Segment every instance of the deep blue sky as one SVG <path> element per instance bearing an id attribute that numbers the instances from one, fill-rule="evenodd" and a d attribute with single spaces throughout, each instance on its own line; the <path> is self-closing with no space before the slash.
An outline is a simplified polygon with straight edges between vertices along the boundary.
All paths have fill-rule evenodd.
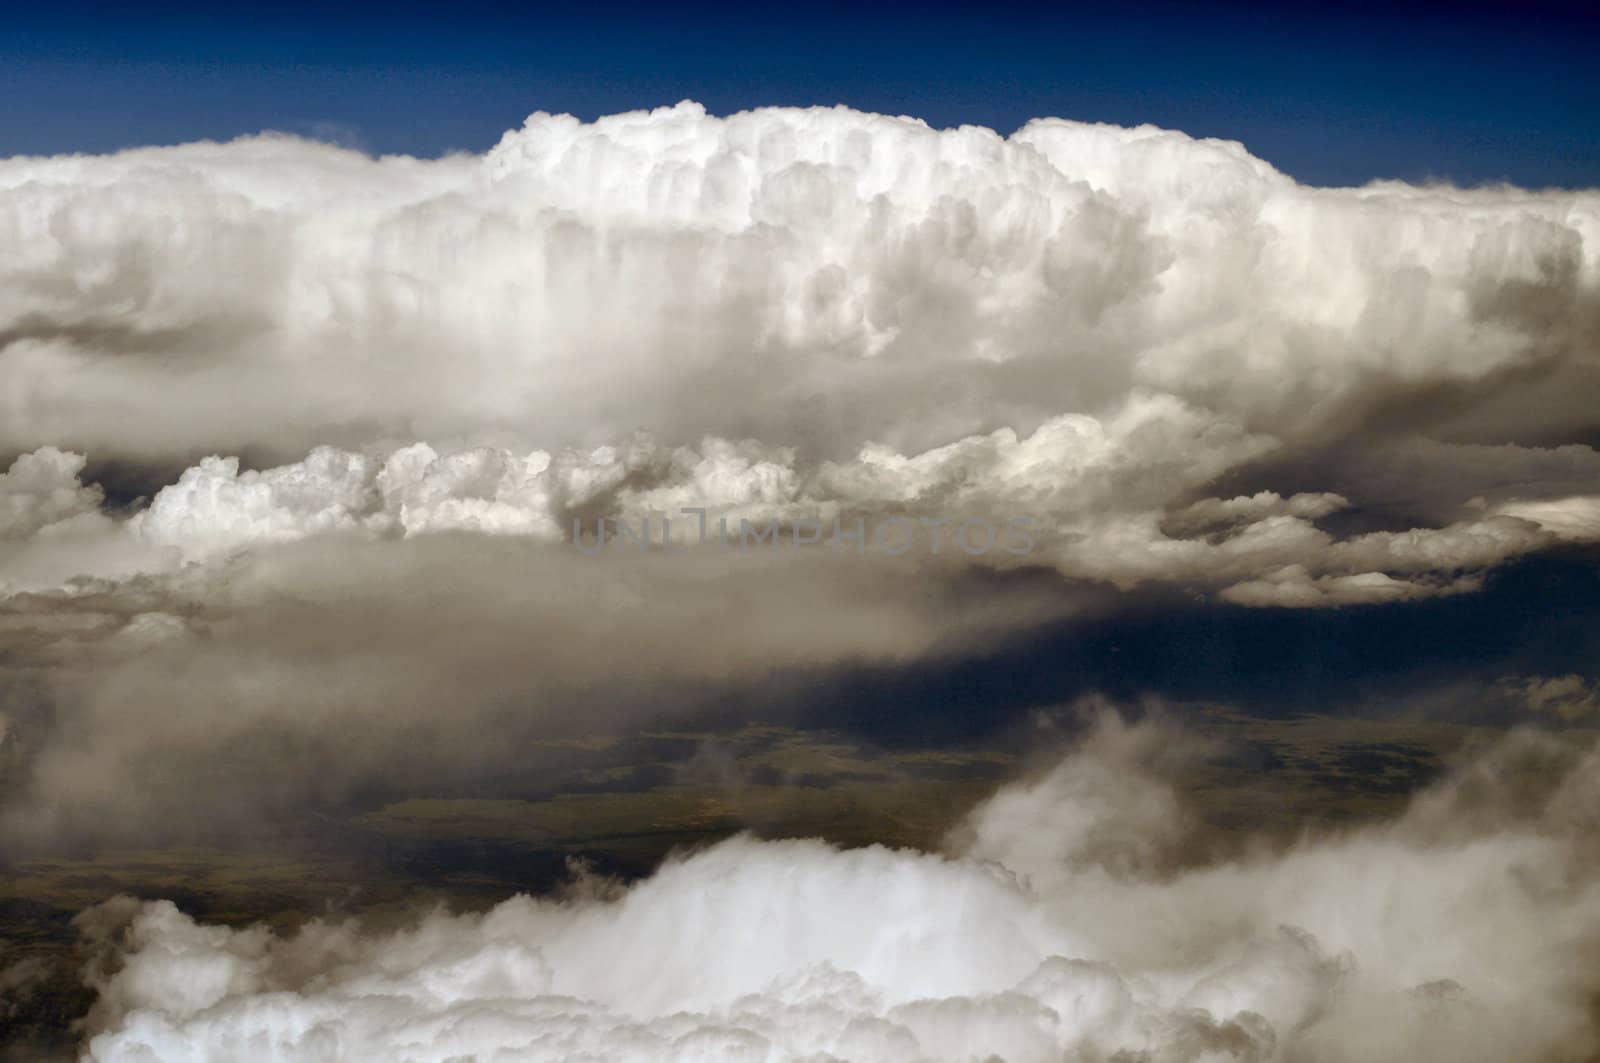
<path id="1" fill-rule="evenodd" d="M 449 3 L 277 5 L 270 11 L 229 5 L 26 4 L 0 24 L 0 155 L 92 151 L 280 129 L 339 140 L 373 151 L 434 155 L 450 149 L 483 150 L 532 110 L 568 111 L 585 117 L 695 98 L 719 114 L 764 104 L 834 104 L 916 115 L 942 127 L 973 121 L 1008 132 L 1033 115 L 1132 123 L 1145 122 L 1234 139 L 1302 180 L 1324 184 L 1358 183 L 1377 176 L 1600 187 L 1600 13 L 1587 4 L 1333 4 L 1294 14 L 1286 4 L 919 5 L 511 5 L 459 0 Z"/>

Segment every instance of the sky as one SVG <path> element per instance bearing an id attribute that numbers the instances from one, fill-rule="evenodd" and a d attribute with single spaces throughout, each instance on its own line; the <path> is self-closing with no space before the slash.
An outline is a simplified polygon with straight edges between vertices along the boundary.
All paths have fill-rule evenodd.
<path id="1" fill-rule="evenodd" d="M 1348 186 L 1377 178 L 1573 187 L 1600 187 L 1600 81 L 1591 72 L 1598 18 L 1586 4 L 1200 4 L 894 5 L 496 4 L 468 0 L 443 7 L 415 3 L 322 5 L 31 4 L 9 14 L 0 49 L 0 154 L 48 154 L 231 137 L 271 129 L 335 140 L 373 152 L 430 156 L 453 150 L 483 151 L 535 109 L 586 117 L 695 99 L 718 115 L 763 105 L 834 105 L 920 117 L 938 127 L 977 123 L 1006 133 L 1037 116 L 1160 126 L 1235 140 L 1305 183 Z"/>
<path id="2" fill-rule="evenodd" d="M 0 58 L 0 238 L 0 1060 L 496 1060 L 1223 1061 L 1563 1063 L 1600 1052 L 1600 214 L 1588 21 L 1576 7 L 1342 5 L 1291 15 L 1226 6 L 835 8 L 492 8 L 469 1 L 444 8 L 55 8 L 10 19 Z"/>

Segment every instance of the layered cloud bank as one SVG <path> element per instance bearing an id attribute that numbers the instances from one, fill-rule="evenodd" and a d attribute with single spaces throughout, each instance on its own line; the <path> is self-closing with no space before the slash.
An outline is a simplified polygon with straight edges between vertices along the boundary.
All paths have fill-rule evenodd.
<path id="1" fill-rule="evenodd" d="M 1104 587 L 1168 586 L 1235 606 L 1293 608 L 1377 604 L 1472 593 L 1495 566 L 1557 545 L 1600 541 L 1600 423 L 1594 410 L 1600 278 L 1600 193 L 1410 187 L 1305 188 L 1232 143 L 1043 119 L 1010 137 L 840 110 L 763 110 L 719 119 L 685 104 L 589 122 L 538 113 L 484 157 L 374 159 L 325 144 L 275 137 L 0 164 L 0 491 L 0 746 L 7 838 L 94 835 L 188 822 L 187 786 L 217 791 L 218 819 L 360 788 L 404 761 L 402 777 L 445 780 L 504 759 L 520 739 L 606 711 L 635 722 L 749 689 L 765 675 L 958 654 L 1078 610 Z M 239 752 L 276 741 L 302 748 L 314 785 Z M 652 547 L 586 550 L 601 526 L 651 532 Z M 1531 684 L 1565 676 L 1572 663 L 1508 667 Z M 1065 577 L 1052 601 L 1018 569 Z M 438 616 L 457 624 L 459 640 L 435 637 Z"/>
<path id="2" fill-rule="evenodd" d="M 1273 491 L 1175 505 L 1263 446 L 1243 433 L 1223 443 L 1212 426 L 1171 399 L 1142 396 L 1104 423 L 1076 414 L 1054 419 L 1021 440 L 1009 428 L 911 456 L 868 445 L 849 461 L 801 464 L 792 449 L 714 439 L 670 449 L 640 437 L 623 446 L 553 454 L 483 447 L 441 454 L 426 443 L 403 447 L 380 457 L 323 446 L 299 463 L 244 471 L 236 458 L 206 458 L 128 519 L 114 519 L 102 511 L 100 487 L 80 481 L 84 457 L 47 448 L 22 456 L 0 480 L 1 558 L 13 590 L 46 590 L 68 577 L 170 572 L 186 564 L 224 559 L 255 547 L 334 535 L 349 544 L 446 532 L 516 536 L 575 548 L 571 558 L 629 550 L 779 552 L 811 549 L 955 559 L 992 566 L 1043 565 L 1069 576 L 1130 586 L 1150 580 L 1190 583 L 1238 604 L 1296 607 L 1403 600 L 1474 589 L 1482 572 L 1511 558 L 1561 542 L 1600 541 L 1600 494 L 1488 505 L 1480 496 L 1450 525 L 1336 537 L 1317 522 L 1351 507 L 1348 499 L 1329 491 L 1282 496 Z M 1197 450 L 1206 435 L 1219 454 Z"/>
<path id="3" fill-rule="evenodd" d="M 973 812 L 942 855 L 739 838 L 672 862 L 633 888 L 581 879 L 566 899 L 513 898 L 483 916 L 436 913 L 397 933 L 316 921 L 292 936 L 198 924 L 169 903 L 117 899 L 78 919 L 103 953 L 88 975 L 99 994 L 84 1058 L 99 1061 L 233 1057 L 407 1061 L 640 1059 L 1081 1060 L 1551 1060 L 1585 1058 L 1595 1051 L 1593 950 L 1600 927 L 1600 889 L 1594 877 L 1595 752 L 1521 734 L 1421 796 L 1394 822 L 1229 860 L 1194 852 L 1182 802 L 1163 770 L 1194 751 L 1182 735 L 1153 724 L 1130 729 L 1110 719 L 1049 774 L 1005 788 Z"/>
<path id="4" fill-rule="evenodd" d="M 595 736 L 718 710 L 781 718 L 850 668 L 888 672 L 981 653 L 1028 629 L 1124 606 L 1148 585 L 1227 606 L 1306 609 L 1471 595 L 1497 565 L 1555 547 L 1600 543 L 1600 193 L 1428 187 L 1304 188 L 1233 143 L 1041 118 L 1009 137 L 851 111 L 766 109 L 718 119 L 690 103 L 587 122 L 537 113 L 484 157 L 381 158 L 279 135 L 87 157 L 0 159 L 0 708 L 0 845 L 6 858 L 84 845 L 207 841 L 327 809 L 524 784 L 562 754 L 548 739 Z M 100 949 L 88 1059 L 500 1059 L 1576 1059 L 1595 1053 L 1594 756 L 1522 736 L 1382 826 L 1224 857 L 1203 850 L 1160 763 L 1187 741 L 1167 731 L 1108 725 L 1052 773 L 1001 790 L 936 855 L 740 838 L 678 860 L 631 888 L 583 880 L 565 900 L 512 899 L 485 916 L 435 914 L 400 934 L 319 922 L 290 937 L 197 924 L 167 903 L 111 902 L 80 920 Z M 1530 718 L 1582 725 L 1600 704 L 1572 633 L 1563 647 L 1460 680 Z"/>
<path id="5" fill-rule="evenodd" d="M 760 521 L 860 513 L 934 520 L 1030 518 L 1043 534 L 1033 562 L 1124 585 L 1154 578 L 1194 583 L 1244 604 L 1295 606 L 1398 600 L 1470 589 L 1483 568 L 1555 541 L 1600 536 L 1593 392 L 1600 379 L 1600 193 L 1410 187 L 1304 188 L 1233 144 L 1165 132 L 1039 119 L 1010 137 L 849 111 L 766 109 L 718 119 L 687 103 L 589 122 L 537 113 L 484 157 L 377 158 L 278 136 L 86 157 L 0 161 L 0 237 L 14 252 L 0 266 L 0 447 L 26 456 L 0 485 L 0 578 L 16 588 L 48 586 L 74 574 L 123 575 L 265 542 L 352 531 L 379 536 L 455 529 L 570 540 L 573 518 L 638 520 L 689 505 Z M 107 470 L 184 468 L 111 545 L 76 454 Z M 1337 537 L 1317 522 L 1342 510 L 1382 512 L 1377 534 Z"/>

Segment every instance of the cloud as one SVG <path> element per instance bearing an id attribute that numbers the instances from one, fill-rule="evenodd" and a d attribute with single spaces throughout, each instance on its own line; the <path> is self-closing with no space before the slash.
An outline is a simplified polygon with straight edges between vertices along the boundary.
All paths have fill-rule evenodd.
<path id="1" fill-rule="evenodd" d="M 83 581 L 64 591 L 18 595 L 0 602 L 0 646 L 18 671 L 0 671 L 0 693 L 16 691 L 6 714 L 23 758 L 9 768 L 0 837 L 12 852 L 45 850 L 69 840 L 224 838 L 276 817 L 345 808 L 378 792 L 401 796 L 473 785 L 485 777 L 524 778 L 558 756 L 541 739 L 625 732 L 737 703 L 746 714 L 777 713 L 821 676 L 847 664 L 889 668 L 979 653 L 1018 630 L 1074 614 L 1092 599 L 1034 580 L 986 581 L 957 570 L 931 570 L 917 558 L 780 550 L 699 556 L 625 553 L 600 559 L 524 536 L 454 532 L 373 539 L 354 552 L 340 532 L 261 547 L 221 560 L 120 582 Z M 203 809 L 192 801 L 197 790 L 211 794 Z"/>
<path id="2" fill-rule="evenodd" d="M 621 446 L 524 454 L 486 446 L 444 453 L 422 442 L 379 455 L 321 446 L 301 461 L 262 470 L 242 470 L 237 458 L 208 457 L 156 493 L 147 507 L 119 522 L 98 508 L 101 490 L 78 481 L 84 458 L 47 448 L 19 459 L 12 497 L 12 525 L 39 540 L 9 557 L 13 586 L 43 590 L 66 574 L 115 577 L 225 559 L 243 550 L 319 537 L 338 539 L 350 549 L 388 539 L 456 532 L 518 537 L 599 552 L 606 541 L 676 549 L 749 548 L 751 531 L 772 528 L 768 548 L 908 549 L 989 566 L 1046 565 L 1068 576 L 1129 586 L 1152 580 L 1194 584 L 1242 604 L 1298 606 L 1407 599 L 1471 589 L 1478 573 L 1557 542 L 1590 540 L 1592 498 L 1506 503 L 1449 526 L 1336 538 L 1315 523 L 1351 505 L 1335 493 L 1255 494 L 1175 505 L 1266 446 L 1259 438 L 1213 423 L 1169 396 L 1135 396 L 1107 419 L 1064 414 L 1022 439 L 1008 428 L 911 456 L 870 444 L 849 460 L 806 464 L 789 448 L 714 438 L 672 449 L 638 434 Z M 889 520 L 902 525 L 892 537 L 882 533 Z M 56 481 L 37 486 L 46 469 Z"/>
<path id="3" fill-rule="evenodd" d="M 1169 587 L 1231 605 L 1283 609 L 1390 603 L 1472 593 L 1496 566 L 1564 543 L 1593 541 L 1591 413 L 1543 418 L 1541 431 L 1574 437 L 1553 448 L 1525 445 L 1513 394 L 1582 376 L 1592 362 L 1600 206 L 1594 194 L 1376 186 L 1351 191 L 1303 188 L 1232 143 L 1044 119 L 1010 137 L 838 110 L 767 109 L 719 119 L 687 104 L 590 122 L 538 113 L 483 157 L 382 158 L 282 135 L 72 158 L 0 160 L 0 322 L 0 445 L 20 454 L 0 480 L 0 649 L 5 664 L 6 838 L 19 843 L 194 827 L 191 789 L 215 791 L 215 822 L 333 802 L 385 782 L 447 786 L 577 722 L 661 719 L 732 699 L 770 706 L 818 675 L 967 655 L 1097 602 L 1103 588 Z M 780 527 L 780 545 L 756 550 L 580 554 L 573 530 L 671 522 L 676 546 L 692 547 L 697 507 L 710 525 Z M 836 527 L 911 525 L 917 546 L 901 557 L 837 544 Z M 792 549 L 808 520 L 827 530 L 822 544 Z M 973 521 L 1000 538 L 975 554 Z M 1022 520 L 1028 549 L 1002 534 Z"/>
<path id="4" fill-rule="evenodd" d="M 1579 675 L 1569 674 L 1562 676 L 1550 676 L 1507 677 L 1500 682 L 1503 690 L 1528 712 L 1551 715 L 1564 721 L 1578 721 L 1594 715 L 1600 708 L 1600 687 Z"/>
<path id="5" fill-rule="evenodd" d="M 384 158 L 281 134 L 95 156 L 0 159 L 0 507 L 0 838 L 16 853 L 124 839 L 188 840 L 372 798 L 442 792 L 540 766 L 539 740 L 741 706 L 778 714 L 841 675 L 958 660 L 1147 584 L 1234 606 L 1314 609 L 1471 594 L 1497 565 L 1597 536 L 1594 388 L 1600 381 L 1600 194 L 1377 184 L 1361 189 L 1304 188 L 1234 143 L 1041 118 L 1009 137 L 837 109 L 764 109 L 722 118 L 687 103 L 590 121 L 539 112 L 483 156 Z M 1168 732 L 1106 728 L 1061 769 L 1002 791 L 940 856 L 741 839 L 676 861 L 619 897 L 510 901 L 488 917 L 435 915 L 399 936 L 321 924 L 295 938 L 197 925 L 168 906 L 119 902 L 84 919 L 126 962 L 99 969 L 98 1057 L 171 1056 L 281 1037 L 290 1056 L 452 1057 L 785 1055 L 1148 1058 L 1494 1058 L 1592 1048 L 1585 973 L 1540 961 L 1591 928 L 1587 851 L 1562 813 L 1477 827 L 1451 790 L 1396 823 L 1229 863 L 1198 852 L 1161 757 L 1203 754 Z M 573 528 L 671 518 L 678 546 L 692 545 L 684 507 L 783 531 L 772 549 L 580 553 Z M 908 555 L 788 545 L 808 520 L 911 521 L 919 543 Z M 1513 664 L 1502 696 L 1561 717 L 1593 693 L 1555 666 Z M 1027 520 L 1028 551 L 958 549 L 961 522 Z"/>
<path id="6" fill-rule="evenodd" d="M 1537 502 L 1525 501 L 1508 503 L 1498 507 L 1498 513 L 1535 522 L 1564 540 L 1580 542 L 1600 541 L 1600 496 L 1569 497 Z"/>
<path id="7" fill-rule="evenodd" d="M 627 890 L 581 888 L 564 898 L 512 898 L 482 916 L 434 912 L 397 931 L 319 920 L 290 935 L 199 924 L 166 901 L 114 900 L 79 917 L 80 930 L 103 951 L 88 977 L 98 994 L 85 1059 L 199 1058 L 241 1050 L 282 1059 L 793 1059 L 1153 1059 L 1569 1059 L 1595 1051 L 1593 967 L 1581 959 L 1600 927 L 1585 809 L 1594 798 L 1594 751 L 1521 734 L 1420 796 L 1399 819 L 1234 858 L 1183 851 L 1182 798 L 1165 778 L 1173 757 L 1204 755 L 1167 725 L 1102 722 L 1083 745 L 1041 776 L 1006 787 L 977 809 L 942 854 L 738 838 L 675 859 Z"/>
<path id="8" fill-rule="evenodd" d="M 1297 391 L 1317 386 L 1316 407 L 1484 374 L 1529 360 L 1572 357 L 1556 344 L 1593 308 L 1595 200 L 1585 193 L 1462 192 L 1389 185 L 1339 192 L 1301 188 L 1235 146 L 1162 131 L 1039 120 L 1008 140 L 976 127 L 939 133 L 913 121 L 835 110 L 763 109 L 720 120 L 688 104 L 588 123 L 539 113 L 482 159 L 375 160 L 317 143 L 276 137 L 84 158 L 10 160 L 0 172 L 15 246 L 14 345 L 43 369 L 82 363 L 185 418 L 123 427 L 105 445 L 132 450 L 178 436 L 189 446 L 235 448 L 364 419 L 392 431 L 408 417 L 432 435 L 478 431 L 504 413 L 539 427 L 548 445 L 694 418 L 667 435 L 727 434 L 731 420 L 797 434 L 825 427 L 823 410 L 780 411 L 811 394 L 849 406 L 846 446 L 874 437 L 918 447 L 1009 413 L 1037 419 L 1064 411 L 1039 402 L 1044 385 L 1079 412 L 1138 383 L 1281 424 Z M 46 373 L 15 435 L 53 424 L 90 443 L 92 394 L 58 392 L 59 373 Z M 217 321 L 241 322 L 208 358 L 121 358 L 124 336 L 217 329 Z M 1540 335 L 1513 312 L 1531 300 L 1546 314 Z M 291 425 L 259 423 L 271 404 L 297 410 Z M 228 387 L 241 373 L 265 391 Z M 949 384 L 913 382 L 936 368 Z M 742 409 L 714 409 L 742 391 Z"/>
<path id="9" fill-rule="evenodd" d="M 1594 364 L 1600 203 L 1595 194 L 1375 186 L 1350 191 L 1303 188 L 1235 145 L 1166 132 L 1039 119 L 1009 138 L 838 109 L 764 109 L 719 119 L 688 103 L 588 122 L 538 113 L 483 157 L 382 158 L 280 135 L 88 157 L 0 161 L 0 232 L 17 251 L 3 276 L 0 447 L 72 447 L 98 461 L 190 463 L 132 524 L 147 551 L 103 550 L 82 571 L 150 567 L 150 556 L 188 558 L 333 531 L 390 534 L 465 528 L 553 540 L 577 517 L 703 502 L 756 518 L 819 507 L 1024 509 L 1069 544 L 1049 556 L 1067 574 L 1114 581 L 1199 580 L 1244 601 L 1289 605 L 1414 597 L 1466 586 L 1455 573 L 1538 547 L 1523 525 L 1462 521 L 1459 507 L 1486 491 L 1466 483 L 1408 537 L 1324 543 L 1312 527 L 1336 492 L 1294 491 L 1279 510 L 1203 495 L 1206 485 L 1259 463 L 1350 446 L 1403 408 L 1416 431 L 1496 402 L 1499 432 L 1517 430 L 1506 395 Z M 62 551 L 15 551 L 36 573 L 15 586 L 62 578 Z M 1222 549 L 1188 542 L 1183 527 L 1226 518 L 1236 530 Z M 1497 509 L 1571 538 L 1574 519 L 1544 509 Z M 4 525 L 12 537 L 41 530 L 45 517 L 12 501 Z M 1361 481 L 1337 489 L 1342 504 L 1365 505 Z M 1560 423 L 1581 437 L 1593 419 L 1573 413 Z M 1393 463 L 1364 473 L 1380 491 Z M 1571 442 L 1569 466 L 1594 455 Z M 1238 499 L 1279 495 L 1256 484 Z"/>
<path id="10" fill-rule="evenodd" d="M 1365 504 L 1408 512 L 1428 521 L 1447 521 L 1461 516 L 1464 506 L 1480 510 L 1510 502 L 1536 502 L 1583 494 L 1600 478 L 1600 453 L 1588 445 L 1544 446 L 1447 443 L 1414 434 L 1366 441 L 1348 441 L 1304 473 L 1360 493 Z"/>
<path id="11" fill-rule="evenodd" d="M 579 519 L 705 505 L 738 520 L 850 511 L 929 518 L 1030 516 L 1044 532 L 1040 558 L 1073 578 L 1188 582 L 1243 603 L 1284 606 L 1406 599 L 1463 590 L 1494 563 L 1588 531 L 1581 488 L 1564 503 L 1437 467 L 1500 468 L 1555 491 L 1592 473 L 1593 412 L 1550 405 L 1545 390 L 1585 391 L 1600 317 L 1600 195 L 1375 184 L 1342 191 L 1302 187 L 1234 143 L 1041 118 L 1009 137 L 839 109 L 758 109 L 722 119 L 688 103 L 590 122 L 538 112 L 483 157 L 379 158 L 282 134 L 92 156 L 0 160 L 0 238 L 17 251 L 0 269 L 0 442 L 61 481 L 62 497 L 0 492 L 3 535 L 32 538 L 0 555 L 0 576 L 16 589 L 49 586 L 75 575 L 125 575 L 318 534 L 367 538 L 462 529 L 556 541 Z M 108 541 L 84 465 L 187 468 Z M 1339 542 L 1316 522 L 1402 497 L 1416 508 L 1411 527 Z M 73 512 L 87 522 L 74 548 L 33 541 Z M 1272 462 L 1310 481 L 1284 492 L 1252 475 Z M 1566 445 L 1548 453 L 1516 444 L 1531 432 Z"/>
<path id="12" fill-rule="evenodd" d="M 49 447 L 43 447 L 15 459 L 8 471 L 0 474 L 0 539 L 22 539 L 38 533 L 62 533 L 76 518 L 91 517 L 98 513 L 103 494 L 96 486 L 81 484 L 79 477 L 85 465 L 85 457 Z"/>

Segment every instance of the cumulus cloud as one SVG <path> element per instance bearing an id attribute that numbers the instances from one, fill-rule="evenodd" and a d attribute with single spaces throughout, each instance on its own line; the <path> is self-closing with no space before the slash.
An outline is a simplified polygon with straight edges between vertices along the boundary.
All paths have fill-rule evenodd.
<path id="1" fill-rule="evenodd" d="M 98 993 L 85 1059 L 207 1058 L 239 1051 L 281 1059 L 905 1059 L 1397 1060 L 1440 1057 L 1487 1061 L 1579 1058 L 1595 1050 L 1593 967 L 1578 960 L 1600 931 L 1588 812 L 1594 798 L 1595 752 L 1521 734 L 1423 795 L 1398 819 L 1242 857 L 1183 854 L 1182 800 L 1164 772 L 1178 748 L 1200 755 L 1167 727 L 1104 722 L 1085 745 L 1040 777 L 1007 787 L 973 812 L 943 854 L 739 838 L 673 860 L 631 889 L 579 889 L 565 898 L 512 898 L 484 915 L 427 914 L 410 928 L 381 932 L 350 923 L 315 921 L 292 935 L 200 924 L 165 901 L 116 900 L 80 916 L 79 927 L 103 952 L 87 976 Z"/>
<path id="2" fill-rule="evenodd" d="M 0 316 L 8 413 L 0 444 L 26 448 L 42 440 L 125 456 L 272 448 L 287 458 L 325 442 L 508 435 L 520 446 L 599 445 L 642 427 L 674 441 L 751 435 L 836 456 L 872 440 L 913 452 L 1005 426 L 1024 434 L 1061 412 L 1092 413 L 1138 386 L 1167 393 L 1282 438 L 1338 431 L 1405 398 L 1426 421 L 1444 388 L 1504 392 L 1506 375 L 1591 362 L 1600 209 L 1593 193 L 1471 192 L 1380 184 L 1361 190 L 1304 189 L 1235 145 L 1164 131 L 1038 120 L 1008 139 L 975 127 L 939 132 L 916 121 L 838 110 L 763 109 L 720 119 L 690 104 L 587 122 L 537 113 L 483 158 L 372 159 L 327 145 L 278 137 L 59 159 L 0 162 L 0 233 L 12 247 Z M 110 404 L 144 415 L 109 422 Z"/>
<path id="3" fill-rule="evenodd" d="M 731 701 L 769 706 L 843 665 L 892 667 L 968 653 L 1152 582 L 1244 607 L 1321 608 L 1470 594 L 1495 567 L 1544 549 L 1600 541 L 1594 391 L 1600 382 L 1600 193 L 1380 185 L 1308 189 L 1231 142 L 1041 118 L 1010 136 L 835 109 L 765 109 L 719 118 L 687 103 L 588 122 L 538 112 L 482 157 L 386 158 L 287 136 L 0 163 L 0 642 L 0 839 L 15 850 L 113 838 L 183 838 L 390 791 L 443 791 L 508 770 L 538 771 L 535 738 L 682 715 Z M 83 920 L 121 959 L 98 970 L 92 1059 L 226 1055 L 244 1042 L 288 1058 L 897 1057 L 1486 1058 L 1592 1051 L 1582 970 L 1535 962 L 1593 927 L 1580 834 L 1561 816 L 1479 820 L 1459 809 L 1466 782 L 1390 825 L 1234 862 L 1200 859 L 1161 759 L 1190 749 L 1167 732 L 1107 728 L 1062 768 L 997 794 L 938 856 L 740 839 L 677 861 L 619 896 L 511 901 L 487 917 L 437 915 L 396 936 L 319 923 L 295 938 L 199 925 L 163 904 L 114 903 Z M 1588 679 L 1517 666 L 1501 692 L 1536 713 L 1577 720 L 1594 699 Z M 920 545 L 904 556 L 794 543 L 808 525 L 909 523 Z M 698 543 L 691 507 L 711 523 L 781 528 L 775 547 L 733 552 Z M 644 526 L 680 548 L 584 554 L 578 530 Z M 962 522 L 1026 522 L 1028 549 L 959 549 Z"/>
<path id="4" fill-rule="evenodd" d="M 1234 143 L 1041 118 L 1009 137 L 838 109 L 762 109 L 720 119 L 686 103 L 587 122 L 539 112 L 483 157 L 379 158 L 282 135 L 88 157 L 0 160 L 0 237 L 17 250 L 0 269 L 0 446 L 28 453 L 26 477 L 48 468 L 68 495 L 1 493 L 5 535 L 33 535 L 93 505 L 60 446 L 99 462 L 188 464 L 110 546 L 91 537 L 77 573 L 62 548 L 11 550 L 9 583 L 33 587 L 76 574 L 125 573 L 315 534 L 377 536 L 463 529 L 556 541 L 577 517 L 626 517 L 692 504 L 762 521 L 844 509 L 925 517 L 1029 515 L 1050 535 L 1043 562 L 1086 579 L 1196 581 L 1239 602 L 1292 606 L 1419 597 L 1470 588 L 1474 570 L 1593 529 L 1581 489 L 1561 503 L 1450 477 L 1408 476 L 1415 532 L 1342 543 L 1315 525 L 1337 509 L 1394 503 L 1395 454 L 1466 445 L 1579 479 L 1592 474 L 1592 411 L 1514 399 L 1594 373 L 1600 306 L 1600 198 L 1593 193 L 1377 185 L 1336 190 L 1301 187 Z M 1353 448 L 1378 454 L 1361 476 L 1284 493 L 1248 479 L 1261 462 L 1308 462 Z M 1558 459 L 1515 443 L 1535 426 L 1564 445 Z M 1495 437 L 1445 444 L 1427 437 L 1433 429 Z M 1207 490 L 1226 477 L 1240 494 Z"/>
<path id="5" fill-rule="evenodd" d="M 1337 493 L 1260 493 L 1173 506 L 1267 445 L 1236 427 L 1218 426 L 1169 396 L 1137 396 L 1106 420 L 1064 414 L 1022 439 L 1008 428 L 911 456 L 871 443 L 851 459 L 807 464 L 792 449 L 712 438 L 672 449 L 637 434 L 623 446 L 522 454 L 488 446 L 443 453 L 422 442 L 380 456 L 322 446 L 301 461 L 262 470 L 242 470 L 237 458 L 209 457 L 160 490 L 147 507 L 119 523 L 96 508 L 102 492 L 77 480 L 85 459 L 48 448 L 18 459 L 16 483 L 34 483 L 47 468 L 58 482 L 13 493 L 13 525 L 43 541 L 46 548 L 12 552 L 9 572 L 13 586 L 39 589 L 59 582 L 63 573 L 92 576 L 171 571 L 186 563 L 222 560 L 250 548 L 325 536 L 353 544 L 451 531 L 515 537 L 600 551 L 607 541 L 650 547 L 749 546 L 758 533 L 769 547 L 827 544 L 860 552 L 888 541 L 867 531 L 867 518 L 902 522 L 893 546 L 994 566 L 1045 565 L 1069 576 L 1131 586 L 1150 579 L 1191 583 L 1243 604 L 1297 606 L 1405 599 L 1470 589 L 1481 571 L 1559 541 L 1590 541 L 1598 535 L 1593 498 L 1507 503 L 1450 525 L 1338 538 L 1316 524 L 1351 505 Z M 1002 545 L 998 528 L 1018 531 Z"/>
<path id="6" fill-rule="evenodd" d="M 96 486 L 82 484 L 79 478 L 86 462 L 85 457 L 46 446 L 17 458 L 8 471 L 0 475 L 0 539 L 22 539 L 37 533 L 59 533 L 76 519 L 95 516 L 99 509 L 103 494 Z"/>

